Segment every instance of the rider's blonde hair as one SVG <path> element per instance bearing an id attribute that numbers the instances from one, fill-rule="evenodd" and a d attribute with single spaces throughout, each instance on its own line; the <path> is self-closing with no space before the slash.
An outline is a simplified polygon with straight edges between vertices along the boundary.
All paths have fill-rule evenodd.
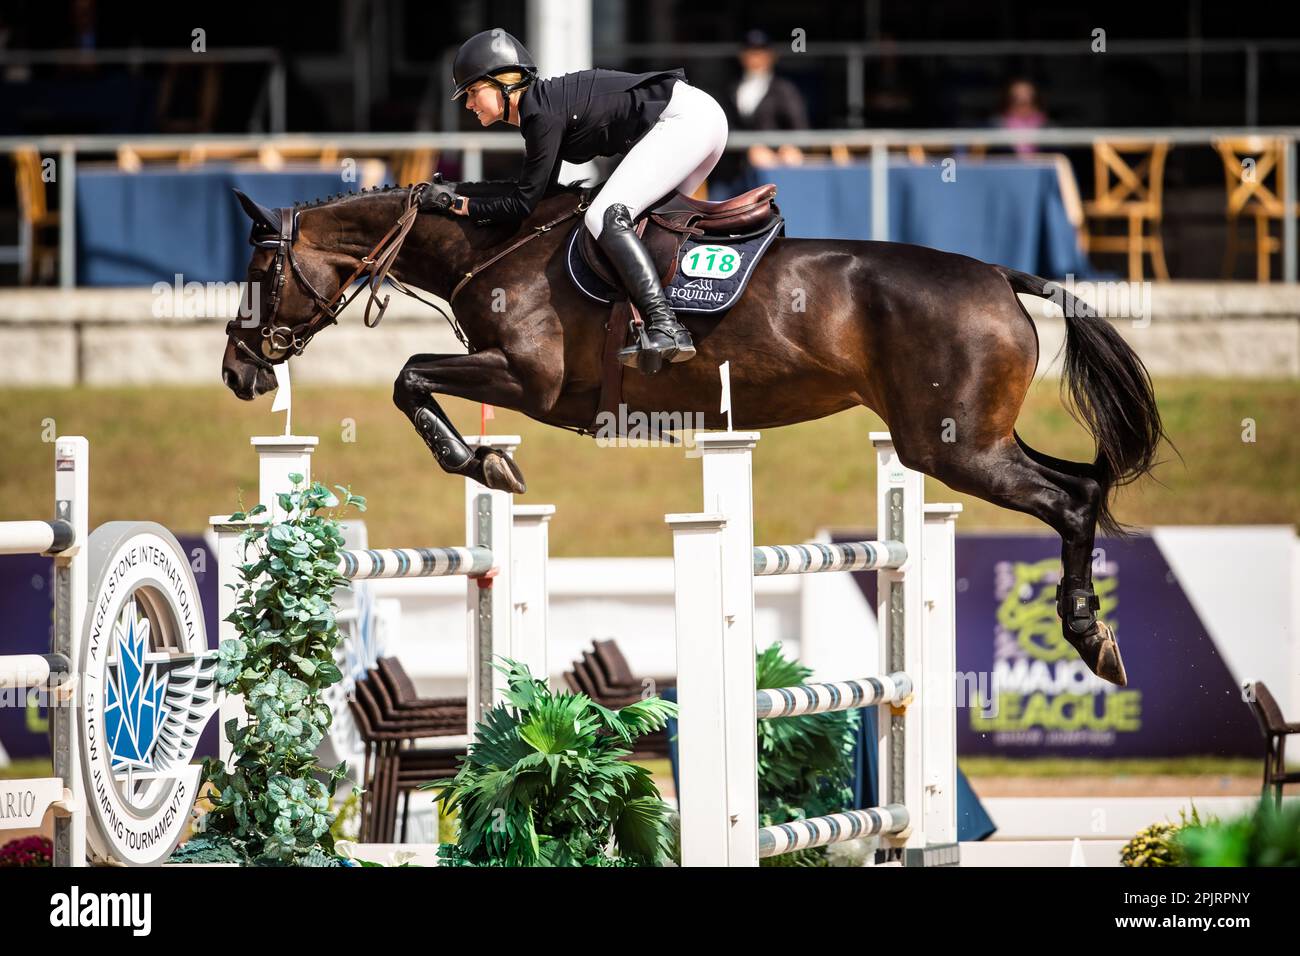
<path id="1" fill-rule="evenodd" d="M 524 79 L 523 74 L 517 71 L 507 71 L 499 73 L 492 74 L 493 78 L 506 85 L 510 85 L 518 83 Z M 476 82 L 470 89 L 477 90 L 480 85 L 487 82 L 486 78 Z"/>

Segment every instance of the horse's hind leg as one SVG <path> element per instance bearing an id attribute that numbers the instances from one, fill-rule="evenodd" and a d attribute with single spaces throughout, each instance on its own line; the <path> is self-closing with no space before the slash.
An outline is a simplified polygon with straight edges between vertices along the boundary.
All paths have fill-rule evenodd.
<path id="1" fill-rule="evenodd" d="M 1062 540 L 1063 577 L 1057 599 L 1064 637 L 1097 676 L 1121 686 L 1126 683 L 1125 671 L 1113 630 L 1096 616 L 1098 602 L 1092 587 L 1092 553 L 1098 516 L 1106 492 L 1102 485 L 1086 472 L 1088 467 L 1070 463 L 1078 473 L 1057 470 L 1030 456 L 1015 439 L 1009 437 L 980 448 L 961 443 L 925 442 L 918 448 L 900 434 L 893 435 L 901 462 L 936 478 L 956 490 L 969 493 L 1000 506 L 1033 515 L 1057 531 Z"/>

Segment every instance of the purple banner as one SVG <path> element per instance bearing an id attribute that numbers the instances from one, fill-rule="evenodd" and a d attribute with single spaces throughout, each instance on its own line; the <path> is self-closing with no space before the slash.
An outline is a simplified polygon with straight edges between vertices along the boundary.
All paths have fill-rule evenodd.
<path id="1" fill-rule="evenodd" d="M 957 538 L 957 668 L 971 686 L 970 706 L 958 711 L 958 750 L 964 755 L 1107 757 L 1211 755 L 1259 756 L 1263 743 L 1240 690 L 1174 574 L 1150 536 L 1099 540 L 1094 554 L 1094 585 L 1101 602 L 1100 615 L 1114 628 L 1127 670 L 1128 686 L 1120 688 L 1095 678 L 1063 637 L 1055 609 L 1055 590 L 1060 574 L 1060 543 L 1055 537 L 978 535 Z"/>
<path id="2" fill-rule="evenodd" d="M 1055 589 L 1060 577 L 1060 541 L 1051 535 L 959 534 L 956 540 L 958 752 L 962 756 L 1080 757 L 1262 756 L 1262 739 L 1241 691 L 1175 575 L 1150 536 L 1096 541 L 1093 572 L 1103 618 L 1114 628 L 1127 671 L 1128 686 L 1120 688 L 1097 679 L 1063 638 L 1055 607 Z M 875 604 L 875 572 L 854 574 L 872 608 Z"/>

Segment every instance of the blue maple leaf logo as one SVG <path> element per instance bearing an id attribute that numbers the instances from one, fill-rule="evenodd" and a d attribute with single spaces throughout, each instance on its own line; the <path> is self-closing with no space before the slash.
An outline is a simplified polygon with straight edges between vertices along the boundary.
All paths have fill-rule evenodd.
<path id="1" fill-rule="evenodd" d="M 153 749 L 169 714 L 164 702 L 167 686 L 166 675 L 160 677 L 157 665 L 146 664 L 144 659 L 148 646 L 149 622 L 140 620 L 132 601 L 114 630 L 117 642 L 116 666 L 108 667 L 104 717 L 108 745 L 114 770 L 131 768 L 153 770 Z"/>

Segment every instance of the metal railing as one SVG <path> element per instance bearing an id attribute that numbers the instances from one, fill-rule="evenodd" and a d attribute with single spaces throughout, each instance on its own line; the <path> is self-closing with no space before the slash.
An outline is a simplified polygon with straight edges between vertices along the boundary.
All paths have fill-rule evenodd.
<path id="1" fill-rule="evenodd" d="M 1097 140 L 1165 140 L 1172 146 L 1209 146 L 1221 138 L 1263 137 L 1283 140 L 1285 173 L 1279 186 L 1285 209 L 1294 209 L 1297 201 L 1296 144 L 1300 136 L 1300 127 L 1199 127 L 1152 129 L 1114 128 L 1014 130 L 986 129 L 787 131 L 768 133 L 735 131 L 729 135 L 727 150 L 742 150 L 754 145 L 788 144 L 805 148 L 843 147 L 867 153 L 871 172 L 871 238 L 888 239 L 888 175 L 890 150 L 912 145 L 943 147 L 1007 147 L 1022 143 L 1060 147 L 1090 146 Z M 180 135 L 135 137 L 104 135 L 21 137 L 0 137 L 0 153 L 25 148 L 59 156 L 56 171 L 60 208 L 69 212 L 61 217 L 59 266 L 61 286 L 75 287 L 75 217 L 77 161 L 87 155 L 115 154 L 121 146 L 145 150 L 189 150 L 202 146 L 291 149 L 317 144 L 338 148 L 342 160 L 349 150 L 359 153 L 383 153 L 430 149 L 462 153 L 464 180 L 482 180 L 485 153 L 522 153 L 522 138 L 516 133 L 468 132 L 464 133 L 328 134 L 281 136 Z M 1297 223 L 1294 214 L 1282 219 L 1282 281 L 1297 282 Z"/>
<path id="2" fill-rule="evenodd" d="M 1188 95 L 1200 95 L 1203 57 L 1243 56 L 1243 125 L 1254 126 L 1258 121 L 1260 54 L 1300 54 L 1300 41 L 1260 39 L 1144 39 L 1108 38 L 1104 54 L 1093 51 L 1091 35 L 1068 40 L 880 41 L 808 42 L 805 52 L 784 54 L 783 62 L 840 60 L 844 61 L 846 114 L 844 121 L 852 128 L 861 128 L 865 118 L 866 68 L 868 61 L 882 59 L 939 58 L 955 59 L 1054 58 L 1069 56 L 1146 57 L 1157 56 L 1187 56 Z M 742 46 L 733 42 L 691 43 L 665 42 L 602 45 L 596 49 L 594 61 L 600 64 L 624 64 L 630 60 L 664 63 L 696 60 L 713 61 L 737 56 Z M 777 50 L 782 38 L 774 37 Z"/>

